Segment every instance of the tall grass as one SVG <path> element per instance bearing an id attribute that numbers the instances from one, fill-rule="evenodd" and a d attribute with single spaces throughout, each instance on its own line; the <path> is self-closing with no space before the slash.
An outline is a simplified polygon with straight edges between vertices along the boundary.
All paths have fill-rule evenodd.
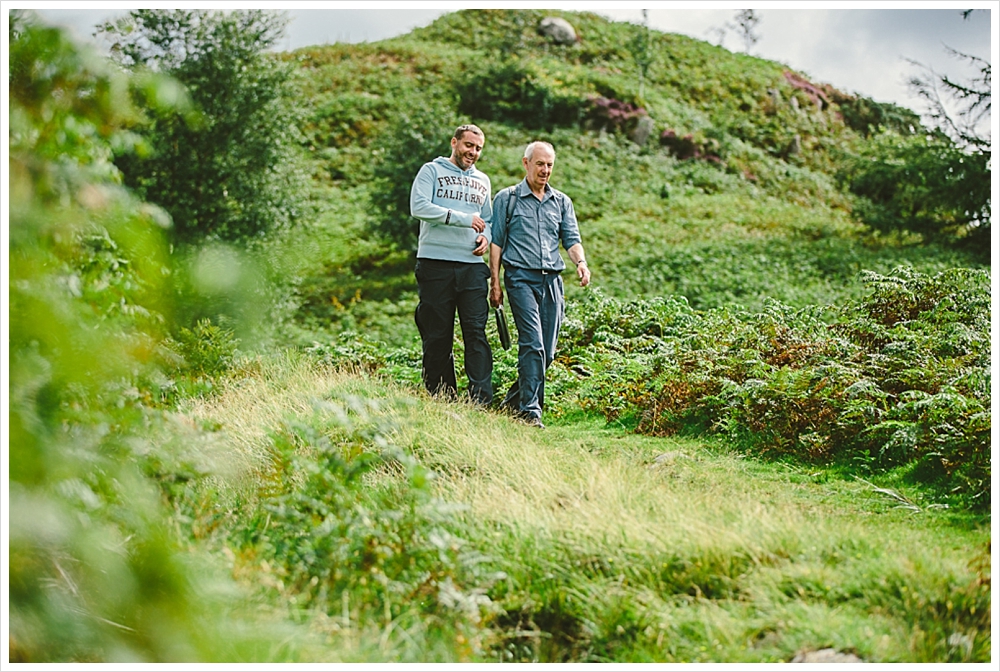
<path id="1" fill-rule="evenodd" d="M 684 439 L 654 439 L 625 434 L 586 422 L 551 426 L 543 432 L 467 405 L 431 400 L 417 389 L 330 368 L 306 359 L 263 360 L 221 386 L 214 398 L 189 403 L 186 415 L 217 427 L 221 437 L 259 465 L 201 518 L 225 514 L 228 524 L 202 541 L 232 548 L 235 573 L 248 583 L 264 586 L 262 598 L 292 604 L 315 629 L 323 626 L 348 658 L 451 660 L 782 661 L 802 650 L 836 647 L 870 661 L 984 660 L 989 654 L 989 577 L 970 563 L 982 554 L 988 531 L 939 511 L 896 508 L 898 501 L 860 480 L 843 480 L 830 470 L 762 463 L 715 445 Z M 420 489 L 412 477 L 415 463 L 425 469 L 432 508 L 399 524 L 416 540 L 435 532 L 453 540 L 444 555 L 424 556 L 425 576 L 438 576 L 438 599 L 400 604 L 356 579 L 321 601 L 314 589 L 293 588 L 296 571 L 286 556 L 269 554 L 260 537 L 232 535 L 263 512 L 258 503 L 278 490 L 316 498 L 308 483 L 276 477 L 274 432 L 295 425 L 310 427 L 292 453 L 306 463 L 330 448 L 350 462 L 366 454 L 393 456 L 359 480 L 355 506 L 368 506 L 385 492 L 406 497 Z M 338 571 L 372 577 L 363 565 L 341 565 Z M 273 400 L 269 410 L 259 408 L 259 398 Z"/>
<path id="2" fill-rule="evenodd" d="M 172 250 L 164 232 L 169 217 L 125 192 L 111 157 L 140 147 L 132 98 L 175 99 L 172 85 L 157 77 L 133 79 L 68 43 L 60 32 L 11 20 L 11 290 L 10 659 L 19 662 L 194 661 L 788 661 L 799 651 L 831 646 L 876 662 L 986 661 L 991 655 L 988 532 L 983 515 L 942 506 L 939 486 L 950 478 L 982 495 L 990 473 L 981 438 L 987 434 L 983 273 L 885 280 L 875 303 L 849 303 L 842 341 L 820 348 L 821 310 L 788 307 L 852 297 L 846 275 L 902 258 L 928 269 L 965 263 L 954 252 L 861 234 L 829 175 L 837 155 L 862 141 L 830 113 L 799 117 L 766 108 L 760 89 L 780 81 L 780 67 L 670 35 L 655 40 L 676 67 L 651 71 L 649 100 L 637 101 L 623 47 L 630 30 L 589 14 L 573 15 L 588 38 L 576 51 L 559 51 L 525 29 L 533 12 L 458 14 L 410 37 L 378 45 L 321 47 L 296 54 L 315 113 L 307 125 L 319 219 L 259 245 L 251 256 L 221 245 Z M 639 149 L 621 134 L 552 123 L 546 130 L 489 120 L 483 166 L 499 188 L 520 178 L 519 148 L 537 132 L 557 143 L 560 181 L 577 201 L 597 278 L 622 298 L 682 292 L 628 305 L 572 289 L 571 300 L 587 317 L 567 322 L 564 351 L 550 373 L 549 430 L 539 432 L 492 413 L 427 397 L 420 389 L 410 256 L 369 234 L 373 141 L 401 108 L 459 101 L 479 72 L 454 72 L 453 64 L 476 60 L 464 30 L 523 38 L 537 60 L 500 69 L 531 87 L 533 104 L 570 104 L 596 92 L 646 104 L 658 122 L 719 151 L 724 164 L 678 160 L 655 143 Z M 796 445 L 826 456 L 842 445 L 821 431 L 802 431 L 805 401 L 841 430 L 877 416 L 879 434 L 849 456 L 861 469 L 797 459 Z M 848 351 L 871 380 L 848 388 L 809 386 L 814 370 L 844 374 L 853 368 L 803 358 Z M 683 429 L 722 429 L 735 442 L 626 433 L 637 425 L 665 435 Z M 515 352 L 496 350 L 495 382 L 501 390 L 516 376 Z M 781 153 L 792 130 L 811 153 L 795 159 Z M 695 313 L 738 300 L 752 307 Z M 904 473 L 914 452 L 932 459 Z M 885 389 L 876 373 L 893 364 Z"/>

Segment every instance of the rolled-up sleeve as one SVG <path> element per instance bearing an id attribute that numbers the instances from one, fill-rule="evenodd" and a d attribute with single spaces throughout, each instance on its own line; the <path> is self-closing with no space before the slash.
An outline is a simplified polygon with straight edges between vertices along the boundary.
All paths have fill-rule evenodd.
<path id="1" fill-rule="evenodd" d="M 502 215 L 494 218 L 492 225 L 492 242 L 503 249 L 507 235 L 507 223 L 505 214 L 507 210 L 509 197 L 509 189 L 503 189 L 494 197 L 491 208 L 491 213 L 505 213 Z"/>
<path id="2" fill-rule="evenodd" d="M 411 187 L 410 202 L 410 213 L 413 217 L 428 223 L 461 227 L 468 227 L 472 225 L 473 213 L 465 213 L 443 207 L 432 202 L 432 195 L 434 191 L 434 178 L 432 168 L 425 164 L 418 173 Z"/>
<path id="3" fill-rule="evenodd" d="M 574 207 L 570 198 L 565 195 L 561 196 L 563 211 L 560 226 L 560 236 L 564 249 L 568 249 L 577 244 L 582 243 Z"/>

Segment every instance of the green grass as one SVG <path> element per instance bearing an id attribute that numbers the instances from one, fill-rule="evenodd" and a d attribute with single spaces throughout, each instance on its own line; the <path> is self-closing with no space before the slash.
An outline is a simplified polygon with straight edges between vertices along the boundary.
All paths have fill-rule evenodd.
<path id="1" fill-rule="evenodd" d="M 261 360 L 222 382 L 215 397 L 187 402 L 183 415 L 213 427 L 244 475 L 214 483 L 213 504 L 194 518 L 193 528 L 223 511 L 229 522 L 197 542 L 212 553 L 229 548 L 235 574 L 266 603 L 277 604 L 329 639 L 340 660 L 473 660 L 667 662 L 773 662 L 790 660 L 797 651 L 833 647 L 872 662 L 980 661 L 989 659 L 989 589 L 972 563 L 988 556 L 989 520 L 943 509 L 903 507 L 899 498 L 919 502 L 919 489 L 862 481 L 829 468 L 761 461 L 732 452 L 725 444 L 694 439 L 640 437 L 587 418 L 556 420 L 544 432 L 459 404 L 431 400 L 418 390 L 293 359 Z M 368 594 L 361 585 L 303 611 L 294 605 L 303 595 L 275 581 L 294 572 L 279 554 L 262 563 L 260 542 L 227 536 L 260 510 L 253 503 L 272 487 L 273 433 L 289 423 L 304 423 L 346 453 L 399 449 L 436 475 L 430 482 L 434 499 L 448 503 L 447 530 L 464 541 L 463 553 L 477 556 L 475 567 L 454 564 L 454 584 L 464 596 L 485 595 L 472 610 L 434 607 L 425 619 L 400 604 L 357 604 L 354 594 Z M 364 478 L 359 503 L 406 480 L 398 469 L 377 469 Z M 313 448 L 303 443 L 295 451 L 307 461 Z"/>
<path id="2" fill-rule="evenodd" d="M 323 46 L 282 56 L 297 61 L 312 179 L 307 223 L 241 250 L 221 243 L 169 251 L 156 211 L 117 190 L 110 143 L 89 131 L 128 128 L 112 97 L 92 107 L 92 92 L 129 90 L 83 67 L 49 34 L 32 73 L 65 73 L 47 83 L 81 95 L 53 96 L 21 131 L 11 184 L 17 225 L 11 372 L 11 660 L 92 662 L 112 660 L 342 662 L 564 661 L 788 662 L 798 651 L 832 647 L 872 662 L 983 662 L 990 659 L 989 488 L 986 276 L 954 274 L 945 294 L 923 295 L 942 268 L 981 267 L 971 256 L 907 235 L 878 236 L 858 225 L 837 171 L 869 142 L 837 115 L 846 108 L 809 109 L 777 65 L 676 35 L 654 34 L 657 55 L 641 100 L 627 44 L 636 27 L 569 12 L 584 40 L 567 50 L 547 45 L 530 29 L 542 11 L 454 13 L 408 36 L 376 44 Z M 526 87 L 518 124 L 498 114 L 507 98 L 482 107 L 487 143 L 481 164 L 498 189 L 519 180 L 522 146 L 538 136 L 556 143 L 555 184 L 575 200 L 598 292 L 571 287 L 562 353 L 549 373 L 545 432 L 421 392 L 411 253 L 373 233 L 372 178 L 387 134 L 413 131 L 393 125 L 403 112 L 427 108 L 457 119 L 470 104 L 468 83 L 499 74 Z M 645 106 L 655 120 L 653 141 L 640 149 L 624 133 L 576 124 L 594 93 Z M 718 150 L 722 164 L 676 159 L 654 140 L 667 128 Z M 856 305 L 861 270 L 885 273 L 901 263 L 917 269 L 886 280 L 874 304 Z M 498 392 L 515 377 L 515 352 L 494 349 Z M 979 489 L 967 509 L 946 481 L 957 474 Z M 833 336 L 823 323 L 846 305 L 858 308 Z M 772 87 L 799 99 L 801 112 L 769 103 Z M 851 363 L 828 355 L 845 351 L 844 333 L 860 342 Z M 523 42 L 522 59 L 499 63 L 511 40 Z M 666 403 L 650 405 L 653 382 Z M 803 153 L 786 151 L 796 134 Z"/>

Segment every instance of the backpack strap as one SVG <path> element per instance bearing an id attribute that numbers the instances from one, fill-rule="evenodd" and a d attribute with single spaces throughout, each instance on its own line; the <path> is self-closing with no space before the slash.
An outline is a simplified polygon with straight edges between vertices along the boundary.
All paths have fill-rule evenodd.
<path id="1" fill-rule="evenodd" d="M 516 205 L 515 196 L 517 185 L 515 185 L 507 188 L 508 196 L 506 211 L 505 229 L 508 228 L 513 214 L 514 209 L 513 205 Z"/>

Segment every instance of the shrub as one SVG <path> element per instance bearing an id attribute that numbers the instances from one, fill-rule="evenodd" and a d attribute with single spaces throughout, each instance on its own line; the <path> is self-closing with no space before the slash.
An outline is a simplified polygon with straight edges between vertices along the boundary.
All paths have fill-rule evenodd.
<path id="1" fill-rule="evenodd" d="M 529 129 L 551 129 L 556 126 L 569 126 L 577 124 L 580 120 L 586 103 L 584 96 L 554 82 L 544 70 L 531 62 L 513 60 L 496 64 L 471 73 L 455 85 L 459 100 L 459 111 L 473 118 L 519 125 Z"/>
<path id="2" fill-rule="evenodd" d="M 981 511 L 990 506 L 989 297 L 987 272 L 958 269 L 927 276 L 901 268 L 890 275 L 862 274 L 869 294 L 840 308 L 829 323 L 821 319 L 821 308 L 795 310 L 770 300 L 759 313 L 727 308 L 695 313 L 682 301 L 660 299 L 623 303 L 597 296 L 569 311 L 559 361 L 588 372 L 577 394 L 582 405 L 644 433 L 659 434 L 705 430 L 725 433 L 741 445 L 760 453 L 831 462 L 850 462 L 858 456 L 869 456 L 873 468 L 886 469 L 907 465 L 913 478 L 938 488 L 942 496 Z"/>
<path id="3" fill-rule="evenodd" d="M 625 102 L 612 98 L 601 96 L 592 96 L 588 100 L 585 116 L 586 125 L 592 128 L 610 131 L 628 132 L 633 129 L 639 118 L 648 116 L 646 110 L 633 103 Z"/>
<path id="4" fill-rule="evenodd" d="M 188 375 L 213 377 L 223 373 L 231 368 L 239 341 L 234 335 L 232 331 L 213 324 L 208 320 L 198 320 L 193 329 L 181 327 L 176 339 L 179 346 L 180 353 L 184 360 L 183 369 Z"/>
<path id="5" fill-rule="evenodd" d="M 846 125 L 867 137 L 884 130 L 892 131 L 901 135 L 909 135 L 919 132 L 923 128 L 918 115 L 910 110 L 891 103 L 880 103 L 870 98 L 861 96 L 851 96 L 843 98 L 839 103 L 839 109 Z"/>
<path id="6" fill-rule="evenodd" d="M 721 163 L 722 159 L 719 155 L 719 144 L 717 140 L 710 139 L 696 140 L 693 134 L 688 134 L 679 138 L 673 129 L 665 129 L 660 136 L 660 145 L 666 147 L 669 153 L 681 160 L 692 159 L 700 159 L 715 163 Z"/>
<path id="7" fill-rule="evenodd" d="M 165 208 L 173 216 L 175 235 L 182 240 L 199 240 L 207 237 L 233 240 L 261 238 L 271 231 L 288 227 L 299 217 L 304 176 L 297 158 L 298 131 L 291 68 L 266 52 L 282 36 L 283 18 L 257 10 L 240 10 L 228 13 L 199 10 L 134 10 L 124 18 L 98 27 L 113 42 L 112 50 L 122 64 L 138 72 L 151 69 L 176 77 L 197 108 L 195 116 L 160 110 L 147 99 L 148 121 L 138 128 L 149 143 L 149 153 L 120 153 L 116 160 L 128 186 L 136 190 L 140 196 Z"/>

